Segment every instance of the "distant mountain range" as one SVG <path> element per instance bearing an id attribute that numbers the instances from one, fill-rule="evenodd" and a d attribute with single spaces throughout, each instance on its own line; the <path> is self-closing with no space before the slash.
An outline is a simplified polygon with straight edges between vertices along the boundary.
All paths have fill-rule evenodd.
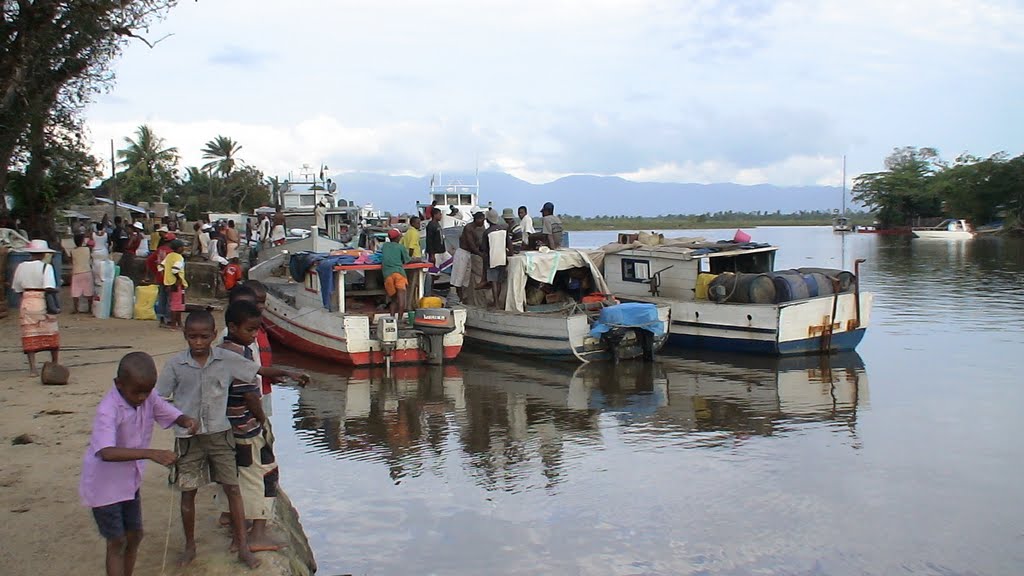
<path id="1" fill-rule="evenodd" d="M 791 213 L 800 211 L 830 210 L 842 207 L 842 188 L 826 186 L 789 186 L 760 185 L 748 186 L 731 183 L 700 184 L 635 182 L 616 177 L 588 176 L 569 176 L 544 184 L 532 184 L 505 173 L 480 173 L 480 202 L 485 205 L 491 201 L 496 209 L 526 205 L 534 214 L 546 200 L 555 203 L 557 213 L 588 217 L 602 215 L 655 216 L 669 214 L 698 214 L 725 211 L 759 211 Z M 429 177 L 393 176 L 368 173 L 349 173 L 336 176 L 340 196 L 359 205 L 372 202 L 375 207 L 395 213 L 413 212 L 417 202 L 429 202 Z M 473 175 L 445 175 L 442 181 L 446 184 L 455 178 L 469 184 L 475 180 Z M 852 209 L 860 209 L 850 203 L 848 194 L 848 206 Z"/>

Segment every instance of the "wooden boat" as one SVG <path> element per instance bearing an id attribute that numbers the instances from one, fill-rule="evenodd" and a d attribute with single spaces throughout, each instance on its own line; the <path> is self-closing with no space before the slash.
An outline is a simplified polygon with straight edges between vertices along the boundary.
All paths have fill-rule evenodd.
<path id="1" fill-rule="evenodd" d="M 778 355 L 830 353 L 855 349 L 863 337 L 870 320 L 872 294 L 860 292 L 856 275 L 838 270 L 806 269 L 787 271 L 774 271 L 776 247 L 765 244 L 707 243 L 689 238 L 659 246 L 611 245 L 604 248 L 604 270 L 611 292 L 620 299 L 671 305 L 670 344 L 690 348 L 710 348 L 730 351 Z M 776 284 L 782 289 L 776 296 Z"/>
<path id="2" fill-rule="evenodd" d="M 390 363 L 438 363 L 456 358 L 462 348 L 466 311 L 443 308 L 415 310 L 412 325 L 377 310 L 385 293 L 379 264 L 336 265 L 321 273 L 315 268 L 302 269 L 302 282 L 296 282 L 289 274 L 289 262 L 294 254 L 278 253 L 249 270 L 249 278 L 260 281 L 267 286 L 268 294 L 264 320 L 272 337 L 285 346 L 313 356 L 348 365 L 363 366 Z M 424 292 L 424 270 L 430 266 L 426 263 L 411 263 L 405 266 L 409 279 L 409 303 L 417 303 Z M 328 274 L 331 281 L 325 298 L 320 274 Z"/>
<path id="3" fill-rule="evenodd" d="M 572 249 L 524 252 L 509 259 L 505 296 L 502 307 L 488 306 L 480 291 L 472 291 L 464 304 L 466 315 L 466 339 L 478 345 L 516 354 L 580 362 L 609 359 L 651 358 L 664 344 L 668 329 L 669 307 L 666 303 L 656 304 L 656 325 L 647 327 L 622 325 L 603 335 L 591 335 L 605 306 L 605 302 L 582 304 L 582 297 L 591 294 L 608 295 L 608 286 L 599 270 L 583 251 Z M 535 295 L 541 286 L 566 288 L 563 292 L 576 292 L 575 297 L 557 303 L 529 304 L 528 289 Z"/>

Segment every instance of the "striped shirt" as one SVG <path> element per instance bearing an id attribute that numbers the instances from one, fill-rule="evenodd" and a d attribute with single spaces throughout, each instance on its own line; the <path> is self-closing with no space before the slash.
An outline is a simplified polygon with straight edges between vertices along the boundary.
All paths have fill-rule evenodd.
<path id="1" fill-rule="evenodd" d="M 246 403 L 246 395 L 253 394 L 260 397 L 260 384 L 255 380 L 242 380 L 234 379 L 231 384 L 228 391 L 227 416 L 231 424 L 232 432 L 236 438 L 249 438 L 259 435 L 262 431 L 262 426 Z M 249 360 L 253 360 L 253 355 L 250 347 L 242 345 L 227 339 L 220 346 L 224 349 L 241 355 Z"/>

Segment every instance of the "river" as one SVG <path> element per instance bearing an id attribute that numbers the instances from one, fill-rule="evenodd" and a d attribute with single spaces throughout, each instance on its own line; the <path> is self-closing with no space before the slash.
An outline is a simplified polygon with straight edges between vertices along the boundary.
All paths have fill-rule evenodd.
<path id="1" fill-rule="evenodd" d="M 1024 397 L 1024 243 L 1018 240 L 926 241 L 866 234 L 834 235 L 828 227 L 747 229 L 754 239 L 780 245 L 776 267 L 848 267 L 862 257 L 862 288 L 876 293 L 871 325 L 856 354 L 781 360 L 666 350 L 654 364 L 566 366 L 468 350 L 455 363 L 441 368 L 400 367 L 389 380 L 380 370 L 344 370 L 275 350 L 275 361 L 311 370 L 316 382 L 307 389 L 280 388 L 275 394 L 274 422 L 282 481 L 299 510 L 323 574 L 482 574 L 707 575 L 1020 574 L 1024 569 L 1024 496 L 1020 487 L 1024 451 L 1017 436 Z M 597 246 L 615 238 L 614 232 L 572 232 L 573 246 Z M 671 235 L 730 237 L 732 231 L 673 231 Z"/>

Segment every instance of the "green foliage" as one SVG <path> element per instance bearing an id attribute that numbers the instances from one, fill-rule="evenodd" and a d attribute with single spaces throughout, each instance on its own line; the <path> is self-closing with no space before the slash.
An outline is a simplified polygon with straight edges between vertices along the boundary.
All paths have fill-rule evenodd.
<path id="1" fill-rule="evenodd" d="M 166 147 L 164 139 L 160 137 L 147 125 L 137 127 L 135 139 L 125 137 L 126 148 L 117 151 L 118 164 L 126 169 L 122 177 L 118 179 L 120 199 L 133 203 L 141 201 L 154 202 L 163 200 L 165 192 L 175 184 L 175 173 L 179 157 L 176 147 Z"/>
<path id="2" fill-rule="evenodd" d="M 253 167 L 247 166 L 233 172 L 226 178 L 215 176 L 207 171 L 194 167 L 186 168 L 186 180 L 176 184 L 169 197 L 173 205 L 186 214 L 187 218 L 194 219 L 208 212 L 232 212 L 247 213 L 270 202 L 270 188 L 264 181 L 263 174 Z"/>
<path id="3" fill-rule="evenodd" d="M 1024 225 L 1024 155 L 1011 159 L 1004 153 L 998 153 L 984 159 L 965 153 L 956 158 L 952 164 L 942 162 L 933 148 L 897 148 L 886 160 L 887 171 L 865 174 L 854 179 L 853 198 L 876 211 L 881 224 L 887 227 L 913 224 L 916 217 L 948 217 L 967 218 L 976 225 L 982 225 L 1005 216 L 1016 226 Z"/>
<path id="4" fill-rule="evenodd" d="M 202 166 L 202 170 L 209 173 L 214 173 L 224 178 L 229 176 L 240 161 L 236 156 L 242 146 L 230 138 L 225 136 L 218 135 L 215 139 L 207 142 L 202 150 L 202 158 L 212 160 Z"/>
<path id="5" fill-rule="evenodd" d="M 913 218 L 938 216 L 942 215 L 942 201 L 935 189 L 930 184 L 930 180 L 940 167 L 938 153 L 932 148 L 903 147 L 895 149 L 885 160 L 886 170 L 882 172 L 863 174 L 855 178 L 852 191 L 854 200 L 877 212 L 882 227 L 910 224 Z"/>

